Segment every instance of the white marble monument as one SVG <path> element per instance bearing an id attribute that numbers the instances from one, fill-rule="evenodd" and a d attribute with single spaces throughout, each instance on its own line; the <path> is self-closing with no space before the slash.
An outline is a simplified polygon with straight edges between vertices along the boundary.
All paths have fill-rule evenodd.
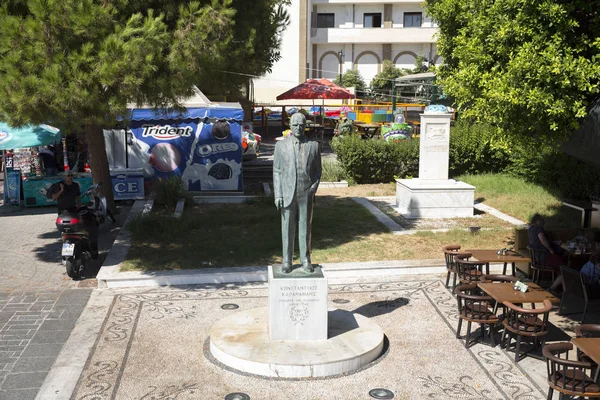
<path id="1" fill-rule="evenodd" d="M 279 269 L 274 270 L 273 266 L 268 266 L 269 294 L 269 334 L 271 340 L 326 340 L 328 331 L 328 318 L 327 301 L 328 291 L 327 280 L 320 267 L 316 268 L 314 273 L 310 274 L 305 273 L 300 267 L 288 274 L 282 274 Z"/>
<path id="2" fill-rule="evenodd" d="M 465 183 L 448 178 L 450 126 L 451 113 L 427 110 L 431 107 L 435 110 L 435 106 L 429 106 L 421 117 L 419 179 L 396 179 L 396 201 L 397 211 L 404 216 L 410 218 L 439 218 L 468 217 L 473 216 L 474 192 L 474 187 Z"/>
<path id="3" fill-rule="evenodd" d="M 381 328 L 367 317 L 340 309 L 328 309 L 326 276 L 320 267 L 316 267 L 314 273 L 307 274 L 300 267 L 287 274 L 281 273 L 281 266 L 268 266 L 269 286 L 269 306 L 240 311 L 214 323 L 210 332 L 210 352 L 215 359 L 227 366 L 237 370 L 256 375 L 284 378 L 322 377 L 344 374 L 363 367 L 379 357 L 384 349 L 384 334 Z"/>

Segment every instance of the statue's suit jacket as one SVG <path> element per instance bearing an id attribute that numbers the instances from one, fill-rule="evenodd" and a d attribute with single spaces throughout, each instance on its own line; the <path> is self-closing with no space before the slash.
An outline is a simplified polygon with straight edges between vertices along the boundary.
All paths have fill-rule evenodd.
<path id="1" fill-rule="evenodd" d="M 291 136 L 277 142 L 275 148 L 273 170 L 274 198 L 283 198 L 283 207 L 288 207 L 292 202 L 296 193 L 297 176 L 295 155 L 294 150 L 294 140 Z M 303 143 L 305 159 L 303 163 L 304 169 L 310 180 L 313 195 L 316 191 L 321 177 L 321 159 L 319 149 L 319 144 L 315 141 L 307 141 Z"/>

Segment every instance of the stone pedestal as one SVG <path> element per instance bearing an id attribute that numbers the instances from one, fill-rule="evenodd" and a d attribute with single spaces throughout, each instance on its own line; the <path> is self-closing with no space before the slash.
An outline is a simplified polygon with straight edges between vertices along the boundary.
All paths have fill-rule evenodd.
<path id="1" fill-rule="evenodd" d="M 473 217 L 474 192 L 474 186 L 458 181 L 450 179 L 442 180 L 400 179 L 396 181 L 396 198 L 397 212 L 408 218 L 442 218 Z"/>
<path id="2" fill-rule="evenodd" d="M 474 194 L 474 187 L 462 182 L 448 179 L 450 126 L 451 113 L 425 113 L 425 114 L 421 114 L 419 174 L 419 179 L 402 179 L 396 180 L 396 201 L 397 211 L 404 216 L 410 218 L 438 218 L 469 217 L 473 216 Z"/>
<path id="3" fill-rule="evenodd" d="M 367 317 L 344 310 L 327 310 L 327 280 L 320 267 L 315 268 L 315 274 L 306 274 L 301 268 L 293 270 L 290 274 L 281 274 L 281 265 L 269 266 L 269 306 L 237 312 L 213 324 L 210 333 L 210 352 L 214 358 L 228 367 L 251 374 L 282 378 L 295 378 L 335 376 L 356 370 L 367 365 L 381 355 L 384 347 L 384 335 L 382 329 Z"/>
<path id="4" fill-rule="evenodd" d="M 328 331 L 327 296 L 328 291 L 327 280 L 322 271 L 321 267 L 316 267 L 314 273 L 310 274 L 304 272 L 301 268 L 297 268 L 288 274 L 281 273 L 281 265 L 268 266 L 269 298 L 269 335 L 271 340 L 326 340 Z"/>
<path id="5" fill-rule="evenodd" d="M 421 114 L 420 137 L 419 179 L 426 180 L 448 180 L 450 123 L 451 114 Z"/>

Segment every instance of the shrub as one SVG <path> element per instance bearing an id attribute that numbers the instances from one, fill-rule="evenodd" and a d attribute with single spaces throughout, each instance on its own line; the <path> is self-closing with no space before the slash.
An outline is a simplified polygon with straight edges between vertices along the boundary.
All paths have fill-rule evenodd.
<path id="1" fill-rule="evenodd" d="M 418 172 L 419 140 L 413 140 L 397 143 L 389 143 L 378 140 L 365 140 L 355 136 L 335 140 L 332 144 L 338 159 L 350 179 L 359 184 L 372 183 L 390 182 L 397 178 L 407 178 L 415 176 Z"/>
<path id="2" fill-rule="evenodd" d="M 471 125 L 463 122 L 459 122 L 451 129 L 450 138 L 449 171 L 450 176 L 455 176 L 465 174 L 474 174 L 500 172 L 506 168 L 510 161 L 510 150 L 507 142 L 498 135 L 493 127 L 483 124 L 475 124 Z"/>
<path id="3" fill-rule="evenodd" d="M 324 158 L 322 161 L 322 171 L 321 182 L 338 182 L 343 180 L 347 180 L 347 174 L 344 168 L 340 162 L 335 159 L 329 158 Z"/>
<path id="4" fill-rule="evenodd" d="M 356 137 L 351 137 L 333 141 L 333 148 L 349 177 L 359 183 L 383 183 L 392 181 L 396 178 L 408 178 L 418 176 L 419 162 L 419 140 L 413 140 L 397 143 L 388 143 L 383 141 L 371 140 L 366 141 Z M 468 173 L 472 174 L 503 171 L 509 163 L 510 157 L 509 147 L 504 140 L 497 136 L 494 129 L 486 125 L 468 125 L 464 123 L 460 123 L 451 128 L 450 138 L 449 165 L 449 172 L 451 176 Z"/>
<path id="5" fill-rule="evenodd" d="M 600 192 L 600 167 L 577 159 L 559 150 L 556 145 L 544 145 L 538 143 L 531 145 L 522 145 L 517 147 L 513 153 L 514 162 L 506 169 L 510 175 L 521 177 L 529 181 L 542 185 L 558 197 L 563 198 L 569 197 L 586 199 L 593 195 L 598 196 Z"/>
<path id="6" fill-rule="evenodd" d="M 176 176 L 173 176 L 167 179 L 158 179 L 154 181 L 152 186 L 155 193 L 155 202 L 158 207 L 175 207 L 179 199 L 185 198 L 186 194 L 183 183 L 180 177 Z"/>

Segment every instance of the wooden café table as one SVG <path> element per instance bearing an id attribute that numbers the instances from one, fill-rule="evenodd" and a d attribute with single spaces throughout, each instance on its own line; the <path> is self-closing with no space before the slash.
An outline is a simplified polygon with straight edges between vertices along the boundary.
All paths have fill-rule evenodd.
<path id="1" fill-rule="evenodd" d="M 576 346 L 591 359 L 595 362 L 600 365 L 600 338 L 572 338 L 571 342 Z M 598 382 L 599 377 L 600 367 L 597 366 L 595 374 L 594 381 Z"/>
<path id="2" fill-rule="evenodd" d="M 465 250 L 465 252 L 471 253 L 474 258 L 479 261 L 486 263 L 486 273 L 489 274 L 489 263 L 504 263 L 503 273 L 505 276 L 507 268 L 507 264 L 510 262 L 512 265 L 512 276 L 515 276 L 516 270 L 515 262 L 525 262 L 530 263 L 531 259 L 523 256 L 515 252 L 510 251 L 510 254 L 502 255 L 497 254 L 497 250 Z"/>
<path id="3" fill-rule="evenodd" d="M 536 303 L 541 303 L 547 299 L 554 303 L 559 301 L 559 299 L 532 282 L 527 282 L 528 288 L 528 292 L 523 292 L 514 289 L 514 283 L 478 283 L 478 287 L 496 301 L 494 308 L 494 312 L 496 312 L 499 305 L 504 301 L 508 301 L 514 304 L 520 304 L 531 303 L 533 306 Z"/>
<path id="4" fill-rule="evenodd" d="M 380 133 L 379 132 L 381 125 L 377 124 L 355 123 L 354 124 L 354 125 L 362 136 L 366 136 L 368 138 L 372 138 Z"/>

